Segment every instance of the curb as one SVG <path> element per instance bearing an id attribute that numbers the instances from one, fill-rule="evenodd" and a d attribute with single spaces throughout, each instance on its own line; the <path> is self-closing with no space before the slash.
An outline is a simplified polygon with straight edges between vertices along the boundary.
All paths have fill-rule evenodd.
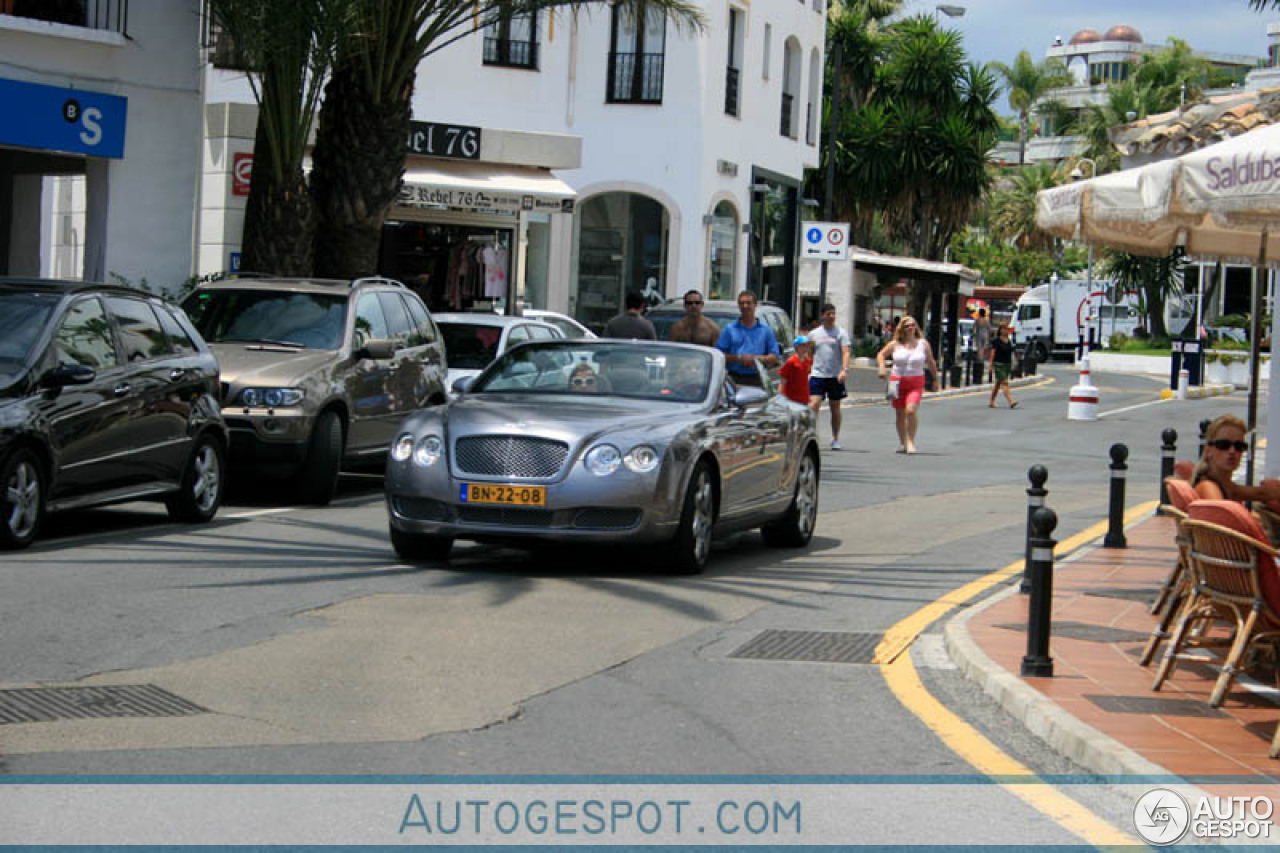
<path id="1" fill-rule="evenodd" d="M 965 676 L 976 683 L 1017 721 L 1059 753 L 1088 770 L 1105 775 L 1170 776 L 1170 771 L 1148 760 L 1114 739 L 1077 719 L 1020 678 L 997 664 L 986 655 L 972 639 L 968 630 L 969 620 L 989 607 L 1020 592 L 1016 583 L 948 620 L 944 628 L 944 641 L 948 654 Z"/>
<path id="2" fill-rule="evenodd" d="M 1188 399 L 1198 399 L 1222 395 L 1232 394 L 1236 389 L 1234 384 L 1217 384 L 1188 387 L 1186 397 Z M 1176 397 L 1176 393 L 1170 389 L 1166 388 L 1161 390 L 1161 399 L 1171 399 Z"/>
<path id="3" fill-rule="evenodd" d="M 992 384 L 988 382 L 955 388 L 944 389 L 940 391 L 928 392 L 924 393 L 924 399 L 932 399 L 967 395 L 990 391 Z M 847 396 L 846 401 L 851 405 L 865 405 L 878 404 L 889 405 L 890 401 L 886 400 L 883 393 L 878 393 L 873 395 L 864 394 Z M 1009 388 L 1020 388 L 1037 386 L 1054 382 L 1053 377 L 1045 376 L 1033 376 L 1009 380 Z"/>

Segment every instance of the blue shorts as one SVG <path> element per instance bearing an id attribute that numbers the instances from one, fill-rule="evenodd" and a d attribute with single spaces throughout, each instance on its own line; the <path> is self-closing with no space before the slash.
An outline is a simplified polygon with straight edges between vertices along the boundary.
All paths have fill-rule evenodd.
<path id="1" fill-rule="evenodd" d="M 811 397 L 824 397 L 834 401 L 844 399 L 847 395 L 845 384 L 841 382 L 836 378 L 814 377 L 809 378 L 809 392 Z"/>

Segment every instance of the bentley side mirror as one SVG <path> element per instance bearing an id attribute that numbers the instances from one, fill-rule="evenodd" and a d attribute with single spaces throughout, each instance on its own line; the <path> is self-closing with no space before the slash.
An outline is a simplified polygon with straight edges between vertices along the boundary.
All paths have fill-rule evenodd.
<path id="1" fill-rule="evenodd" d="M 769 398 L 769 394 L 765 390 L 761 388 L 750 386 L 736 388 L 733 394 L 731 401 L 735 406 L 741 408 L 765 402 Z"/>
<path id="2" fill-rule="evenodd" d="M 474 381 L 475 376 L 466 376 L 458 379 L 452 384 L 451 389 L 454 393 L 460 395 L 468 392 Z"/>

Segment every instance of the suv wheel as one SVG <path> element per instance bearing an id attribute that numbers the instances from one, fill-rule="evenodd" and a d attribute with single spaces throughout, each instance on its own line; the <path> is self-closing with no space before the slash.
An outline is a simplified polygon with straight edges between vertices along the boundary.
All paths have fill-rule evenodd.
<path id="1" fill-rule="evenodd" d="M 189 458 L 182 477 L 179 491 L 165 502 L 169 515 L 175 520 L 193 523 L 202 523 L 210 521 L 216 513 L 222 500 L 224 485 L 223 472 L 225 468 L 223 451 L 219 443 L 210 436 L 206 435 L 199 438 Z"/>
<path id="2" fill-rule="evenodd" d="M 16 550 L 27 547 L 34 540 L 43 516 L 46 481 L 43 468 L 37 456 L 29 448 L 19 448 L 0 467 L 0 548 Z"/>
<path id="3" fill-rule="evenodd" d="M 317 418 L 310 441 L 306 460 L 298 478 L 298 490 L 300 499 L 306 503 L 323 506 L 330 503 L 336 492 L 338 476 L 343 454 L 343 428 L 339 416 L 334 411 L 326 411 Z"/>

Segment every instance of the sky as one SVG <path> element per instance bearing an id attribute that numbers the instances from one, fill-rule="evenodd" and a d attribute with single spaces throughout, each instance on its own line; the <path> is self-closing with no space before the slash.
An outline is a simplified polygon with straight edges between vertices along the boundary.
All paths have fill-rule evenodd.
<path id="1" fill-rule="evenodd" d="M 1280 11 L 1254 12 L 1245 0 L 1054 0 L 947 0 L 952 5 L 964 6 L 965 14 L 958 18 L 941 17 L 942 22 L 961 31 L 969 58 L 980 62 L 999 61 L 1011 65 L 1020 50 L 1027 50 L 1036 62 L 1044 61 L 1046 49 L 1057 35 L 1066 40 L 1085 27 L 1102 33 L 1120 23 L 1136 28 L 1147 44 L 1166 44 L 1170 36 L 1182 39 L 1194 49 L 1215 52 L 1267 56 L 1267 23 L 1280 22 Z M 910 0 L 903 6 L 908 12 L 933 14 L 937 0 Z M 997 109 L 1006 115 L 1012 112 L 1003 98 Z"/>

